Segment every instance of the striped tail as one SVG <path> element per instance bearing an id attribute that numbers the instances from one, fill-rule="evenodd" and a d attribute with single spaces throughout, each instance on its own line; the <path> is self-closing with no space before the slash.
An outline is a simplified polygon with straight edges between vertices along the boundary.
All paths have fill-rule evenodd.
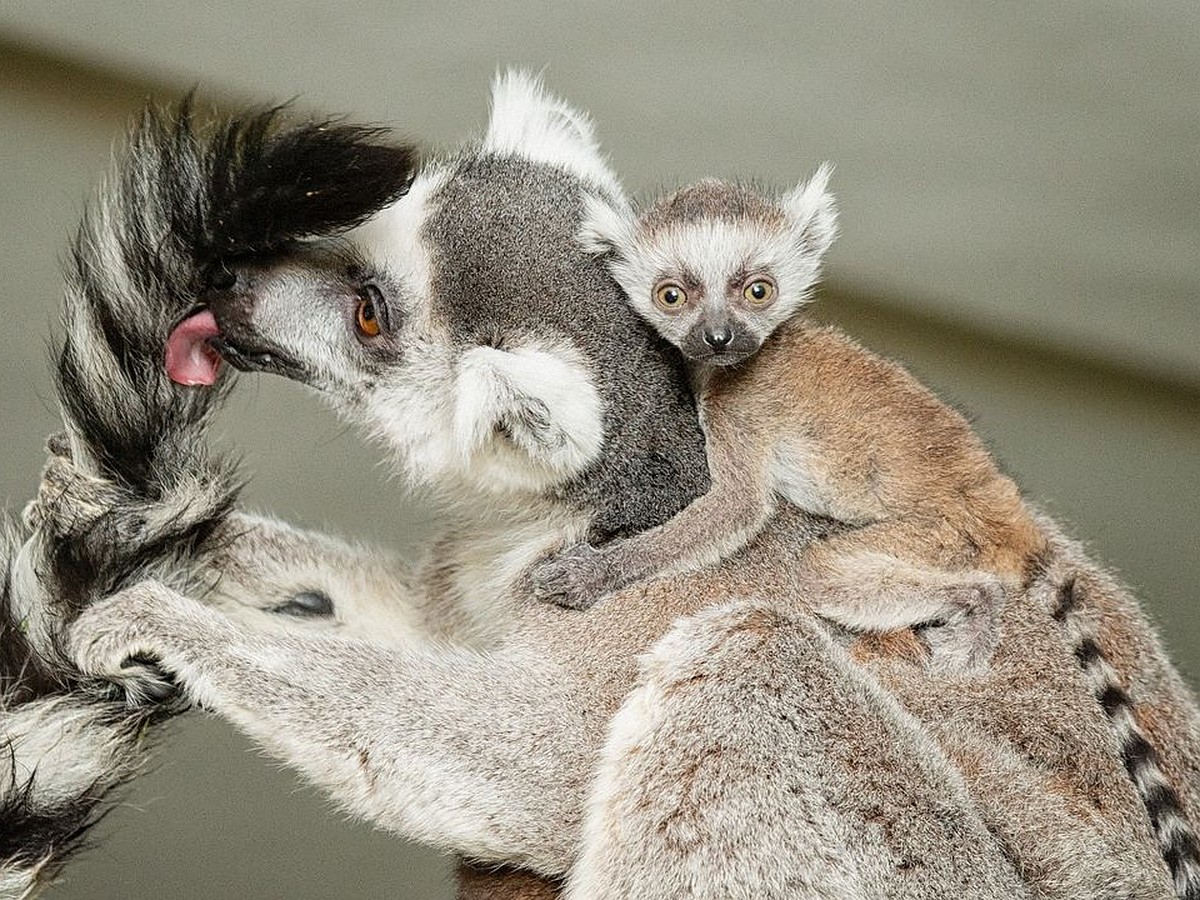
<path id="1" fill-rule="evenodd" d="M 1137 722 L 1133 701 L 1122 685 L 1120 677 L 1105 657 L 1086 618 L 1081 615 L 1079 591 L 1075 578 L 1069 577 L 1058 589 L 1057 605 L 1052 615 L 1065 629 L 1074 648 L 1075 655 L 1094 694 L 1109 719 L 1118 742 L 1124 765 L 1146 809 L 1161 853 L 1170 871 L 1178 897 L 1184 900 L 1200 900 L 1200 842 L 1184 813 L 1179 794 L 1169 782 L 1162 768 L 1158 753 Z"/>
<path id="2" fill-rule="evenodd" d="M 416 156 L 411 145 L 384 143 L 380 130 L 332 122 L 282 123 L 278 109 L 255 110 L 201 127 L 194 122 L 190 100 L 169 110 L 148 110 L 135 125 L 109 179 L 87 209 L 67 257 L 63 335 L 54 357 L 57 394 L 67 434 L 50 443 L 52 457 L 38 501 L 28 509 L 26 523 L 0 522 L 0 900 L 31 897 L 52 878 L 111 805 L 112 795 L 140 770 L 146 751 L 147 727 L 177 711 L 170 702 L 131 707 L 108 687 L 81 677 L 62 651 L 62 626 L 93 600 L 149 577 L 179 582 L 190 558 L 213 549 L 240 489 L 234 464 L 206 452 L 207 423 L 225 395 L 227 377 L 208 390 L 176 386 L 165 373 L 164 350 L 172 328 L 198 306 L 227 259 L 284 250 L 299 239 L 332 234 L 355 224 L 407 190 Z M 154 684 L 143 700 L 162 700 Z"/>
<path id="3" fill-rule="evenodd" d="M 0 730 L 0 899 L 30 898 L 54 878 L 63 864 L 85 841 L 89 829 L 102 817 L 114 792 L 140 770 L 146 750 L 143 733 L 146 726 L 162 715 L 158 710 L 136 711 L 96 687 L 80 682 L 52 644 L 38 649 L 27 635 L 26 616 L 20 611 L 48 601 L 38 568 L 44 569 L 46 543 L 13 521 L 0 521 Z"/>

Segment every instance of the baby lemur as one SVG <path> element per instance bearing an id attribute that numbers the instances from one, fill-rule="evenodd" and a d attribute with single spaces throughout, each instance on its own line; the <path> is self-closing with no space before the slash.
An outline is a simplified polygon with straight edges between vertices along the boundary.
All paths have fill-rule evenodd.
<path id="1" fill-rule="evenodd" d="M 853 630 L 882 631 L 936 622 L 961 624 L 950 661 L 975 666 L 987 661 L 996 637 L 992 624 L 1006 585 L 1015 588 L 1043 542 L 1012 481 L 1002 475 L 968 423 L 896 364 L 870 353 L 834 329 L 807 323 L 795 315 L 811 298 L 823 255 L 836 234 L 836 214 L 825 165 L 810 180 L 777 198 L 735 184 L 709 179 L 669 194 L 638 215 L 592 200 L 580 238 L 591 251 L 603 254 L 634 308 L 689 359 L 705 430 L 712 488 L 675 517 L 658 527 L 597 549 L 578 545 L 543 564 L 533 577 L 541 595 L 565 606 L 585 608 L 605 593 L 652 574 L 692 569 L 724 559 L 750 542 L 772 514 L 778 498 L 844 526 L 836 536 L 814 544 L 797 565 L 812 578 L 820 614 Z"/>

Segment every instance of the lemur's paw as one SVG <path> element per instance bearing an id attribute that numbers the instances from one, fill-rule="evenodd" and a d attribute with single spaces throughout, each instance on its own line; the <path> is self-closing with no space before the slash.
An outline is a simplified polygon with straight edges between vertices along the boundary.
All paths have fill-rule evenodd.
<path id="1" fill-rule="evenodd" d="M 113 482 L 81 472 L 74 463 L 64 435 L 53 435 L 47 442 L 48 457 L 35 498 L 23 509 L 23 520 L 29 528 L 42 530 L 53 537 L 66 538 L 76 537 L 91 531 L 99 521 L 113 510 L 130 504 L 129 494 Z"/>
<path id="2" fill-rule="evenodd" d="M 109 683 L 124 696 L 130 708 L 161 704 L 175 697 L 178 689 L 162 635 L 164 624 L 164 598 L 169 608 L 171 593 L 154 582 L 143 582 L 96 603 L 84 610 L 69 627 L 67 634 L 67 650 L 81 672 Z"/>
<path id="3" fill-rule="evenodd" d="M 590 608 L 604 595 L 619 587 L 619 581 L 604 560 L 602 552 L 586 544 L 580 544 L 564 550 L 536 566 L 531 574 L 532 592 L 536 598 L 568 608 L 582 610 Z"/>
<path id="4" fill-rule="evenodd" d="M 957 613 L 944 624 L 927 629 L 924 636 L 930 647 L 932 668 L 945 671 L 981 672 L 987 669 L 1000 638 L 1000 617 L 1006 597 L 1005 588 L 999 579 L 990 575 L 981 576 L 941 587 L 938 592 Z"/>
<path id="5" fill-rule="evenodd" d="M 104 676 L 103 680 L 110 685 L 113 699 L 124 699 L 128 708 L 137 709 L 168 705 L 173 707 L 178 705 L 181 711 L 186 705 L 178 684 L 172 674 L 166 670 L 155 660 L 150 658 L 135 657 L 127 660 L 121 672 Z"/>

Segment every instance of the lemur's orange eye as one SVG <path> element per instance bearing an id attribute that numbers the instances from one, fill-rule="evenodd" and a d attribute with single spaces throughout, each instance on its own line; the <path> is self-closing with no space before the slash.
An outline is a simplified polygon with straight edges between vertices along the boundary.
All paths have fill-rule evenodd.
<path id="1" fill-rule="evenodd" d="M 687 304 L 687 295 L 685 290 L 678 284 L 674 282 L 666 282 L 661 284 L 656 288 L 654 296 L 658 306 L 667 311 L 676 311 L 681 309 Z"/>
<path id="2" fill-rule="evenodd" d="M 375 337 L 381 333 L 381 325 L 378 317 L 379 311 L 376 306 L 375 291 L 364 291 L 360 297 L 356 313 L 356 322 L 359 332 L 366 337 Z"/>
<path id="3" fill-rule="evenodd" d="M 774 298 L 776 291 L 774 284 L 770 280 L 763 278 L 756 278 L 745 285 L 743 295 L 750 304 L 760 306 L 767 304 Z"/>

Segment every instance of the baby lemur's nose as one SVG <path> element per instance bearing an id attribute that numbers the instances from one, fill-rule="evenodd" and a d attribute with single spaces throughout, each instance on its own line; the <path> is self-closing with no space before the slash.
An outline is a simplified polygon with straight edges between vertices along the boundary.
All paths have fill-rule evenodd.
<path id="1" fill-rule="evenodd" d="M 731 342 L 733 337 L 732 331 L 727 325 L 714 328 L 706 329 L 703 336 L 704 342 L 714 350 L 720 351 L 727 347 Z"/>

